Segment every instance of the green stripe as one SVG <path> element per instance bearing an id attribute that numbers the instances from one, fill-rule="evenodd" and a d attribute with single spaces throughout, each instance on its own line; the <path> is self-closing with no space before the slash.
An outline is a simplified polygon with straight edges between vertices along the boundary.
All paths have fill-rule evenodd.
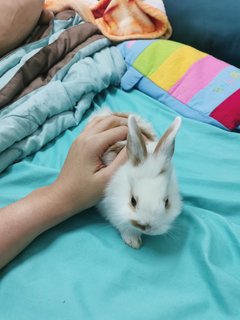
<path id="1" fill-rule="evenodd" d="M 143 74 L 143 75 L 148 76 L 155 72 L 159 67 L 171 54 L 184 45 L 180 43 L 168 40 L 160 40 L 155 42 L 154 42 L 147 47 L 138 57 L 133 63 L 133 67 Z"/>

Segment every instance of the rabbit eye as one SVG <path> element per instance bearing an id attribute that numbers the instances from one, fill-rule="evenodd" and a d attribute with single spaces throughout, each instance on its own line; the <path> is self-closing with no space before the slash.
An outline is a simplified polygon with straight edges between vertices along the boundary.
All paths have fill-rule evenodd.
<path id="1" fill-rule="evenodd" d="M 167 197 L 165 200 L 165 208 L 167 209 L 169 206 L 169 201 Z"/>
<path id="2" fill-rule="evenodd" d="M 137 204 L 137 202 L 135 198 L 134 197 L 133 195 L 131 198 L 131 205 L 135 208 Z"/>

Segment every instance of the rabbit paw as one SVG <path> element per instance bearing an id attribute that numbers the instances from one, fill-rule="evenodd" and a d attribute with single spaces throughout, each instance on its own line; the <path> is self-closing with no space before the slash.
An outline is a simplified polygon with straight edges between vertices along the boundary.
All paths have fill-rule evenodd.
<path id="1" fill-rule="evenodd" d="M 141 235 L 129 234 L 121 234 L 123 240 L 126 244 L 135 249 L 139 249 L 142 245 L 142 242 Z"/>

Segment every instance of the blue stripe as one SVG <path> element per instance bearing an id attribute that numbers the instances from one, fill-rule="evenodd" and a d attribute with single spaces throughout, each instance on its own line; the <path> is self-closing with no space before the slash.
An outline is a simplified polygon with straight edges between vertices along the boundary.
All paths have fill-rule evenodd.
<path id="1" fill-rule="evenodd" d="M 199 111 L 205 114 L 209 114 L 220 104 L 228 97 L 232 94 L 238 89 L 240 88 L 240 70 L 233 66 L 229 66 L 222 71 L 203 89 L 196 94 L 188 103 L 190 107 Z"/>
<path id="2" fill-rule="evenodd" d="M 142 77 L 139 81 L 135 87 L 139 90 L 155 99 L 160 102 L 164 104 L 179 114 L 185 117 L 195 120 L 210 124 L 229 131 L 228 129 L 219 122 L 213 118 L 207 115 L 184 104 L 170 95 L 165 91 L 157 86 L 152 81 L 145 77 Z M 125 80 L 128 83 L 124 83 L 123 78 L 121 83 L 122 87 L 131 82 L 127 80 L 126 73 L 125 76 Z"/>
<path id="3" fill-rule="evenodd" d="M 132 65 L 136 59 L 145 49 L 147 47 L 154 42 L 158 41 L 156 40 L 138 40 L 134 42 L 134 44 L 129 47 L 128 48 L 128 43 L 132 41 L 126 41 L 116 46 L 119 48 L 119 49 L 124 59 L 128 65 Z"/>

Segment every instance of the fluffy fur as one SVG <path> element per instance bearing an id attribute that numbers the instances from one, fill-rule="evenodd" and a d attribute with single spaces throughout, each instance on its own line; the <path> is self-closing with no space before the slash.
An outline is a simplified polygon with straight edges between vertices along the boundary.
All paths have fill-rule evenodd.
<path id="1" fill-rule="evenodd" d="M 145 122 L 138 116 L 129 115 L 128 122 L 129 131 L 127 141 L 128 161 L 117 170 L 106 188 L 104 197 L 98 206 L 102 214 L 120 233 L 125 243 L 134 248 L 139 248 L 142 243 L 141 237 L 142 233 L 149 235 L 158 235 L 166 233 L 171 227 L 172 223 L 181 212 L 182 205 L 175 174 L 171 161 L 173 155 L 175 138 L 181 124 L 181 118 L 177 117 L 173 123 L 158 142 L 153 130 L 149 124 Z M 155 140 L 146 143 L 142 136 L 143 130 L 149 130 L 150 134 Z M 107 114 L 111 111 L 105 110 L 97 114 Z M 109 152 L 107 151 L 105 156 L 107 157 Z M 114 154 L 110 158 L 114 159 Z"/>

